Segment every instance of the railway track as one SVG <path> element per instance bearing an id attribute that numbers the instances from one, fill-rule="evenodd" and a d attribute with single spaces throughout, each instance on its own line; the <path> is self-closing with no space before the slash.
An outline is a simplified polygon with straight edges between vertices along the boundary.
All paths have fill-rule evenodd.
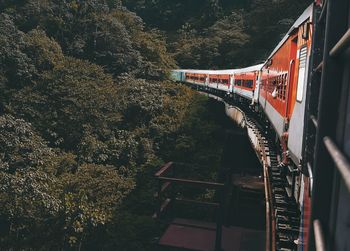
<path id="1" fill-rule="evenodd" d="M 264 168 L 265 182 L 267 186 L 265 191 L 267 204 L 267 218 L 270 235 L 268 238 L 270 239 L 271 246 L 268 250 L 289 251 L 297 250 L 297 245 L 299 233 L 300 217 L 300 213 L 292 191 L 288 186 L 289 181 L 286 175 L 288 166 L 281 164 L 280 158 L 277 147 L 273 139 L 275 137 L 264 119 L 250 109 L 249 105 L 239 104 L 228 101 L 232 105 L 238 106 L 244 114 L 245 122 L 245 126 L 249 129 L 253 131 L 258 142 L 253 142 L 256 140 L 250 138 L 252 145 L 260 144 L 254 148 L 260 150 L 257 154 Z"/>
<path id="2" fill-rule="evenodd" d="M 293 251 L 297 250 L 297 245 L 299 241 L 300 212 L 297 205 L 293 192 L 289 185 L 291 182 L 286 174 L 294 171 L 287 165 L 282 164 L 279 151 L 274 140 L 274 133 L 266 119 L 256 112 L 252 110 L 248 103 L 226 98 L 217 93 L 210 93 L 209 97 L 214 98 L 225 103 L 231 107 L 238 109 L 243 115 L 243 121 L 235 121 L 241 126 L 247 128 L 250 142 L 255 149 L 257 155 L 263 167 L 265 188 L 266 212 L 266 229 L 267 235 L 266 250 L 289 251 Z"/>

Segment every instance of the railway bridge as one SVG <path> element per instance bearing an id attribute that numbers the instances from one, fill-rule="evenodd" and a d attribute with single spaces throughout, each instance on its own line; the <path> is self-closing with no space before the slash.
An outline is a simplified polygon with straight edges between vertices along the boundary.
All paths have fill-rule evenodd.
<path id="1" fill-rule="evenodd" d="M 178 178 L 176 174 L 181 172 L 181 167 L 185 164 L 168 162 L 154 175 L 158 181 L 158 191 L 156 195 L 158 202 L 158 207 L 153 217 L 160 219 L 165 215 L 169 218 L 169 209 L 170 215 L 169 227 L 160 240 L 159 245 L 168 246 L 193 250 L 270 250 L 275 237 L 275 230 L 271 231 L 269 223 L 276 223 L 276 216 L 271 213 L 272 205 L 289 203 L 286 190 L 279 184 L 283 178 L 278 166 L 280 162 L 268 125 L 260 122 L 260 119 L 250 112 L 249 105 L 244 105 L 216 94 L 210 93 L 208 97 L 224 103 L 225 112 L 232 122 L 244 132 L 239 135 L 247 141 L 257 161 L 241 167 L 232 169 L 232 160 L 240 156 L 239 150 L 236 156 L 232 156 L 232 149 L 224 151 L 222 167 L 224 174 L 220 181 L 208 181 Z M 177 204 L 196 204 L 202 207 L 214 207 L 215 222 L 196 221 L 182 218 L 176 218 L 176 210 Z M 217 193 L 217 202 L 205 202 L 177 198 L 176 186 L 190 186 L 215 189 Z M 282 209 L 294 213 L 295 217 L 298 217 L 295 203 Z M 242 139 L 237 140 L 237 136 L 227 142 L 232 145 L 239 141 L 238 148 L 242 148 Z M 277 196 L 271 196 L 276 189 L 280 192 Z M 270 168 L 273 172 L 272 177 L 269 173 Z"/>

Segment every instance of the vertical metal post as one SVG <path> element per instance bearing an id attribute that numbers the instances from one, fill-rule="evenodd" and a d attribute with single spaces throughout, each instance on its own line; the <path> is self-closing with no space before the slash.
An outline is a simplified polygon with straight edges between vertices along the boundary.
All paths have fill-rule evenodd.
<path id="1" fill-rule="evenodd" d="M 162 182 L 158 177 L 158 184 L 157 199 L 158 206 L 157 209 L 157 213 L 156 218 L 158 219 L 160 218 L 161 208 L 162 203 L 161 198 L 161 192 Z"/>
<path id="2" fill-rule="evenodd" d="M 176 209 L 175 210 L 176 204 L 176 195 L 175 190 L 176 182 L 171 182 L 170 185 L 170 195 L 171 203 L 170 208 L 171 212 L 171 217 L 173 217 L 175 213 Z M 170 173 L 173 178 L 177 177 L 176 176 L 176 169 L 177 165 L 178 164 L 174 163 Z"/>
<path id="3" fill-rule="evenodd" d="M 225 192 L 225 187 L 224 187 L 220 189 L 220 199 L 219 208 L 217 216 L 216 232 L 215 247 L 215 251 L 223 251 L 222 246 L 222 230 L 223 220 L 224 210 Z"/>

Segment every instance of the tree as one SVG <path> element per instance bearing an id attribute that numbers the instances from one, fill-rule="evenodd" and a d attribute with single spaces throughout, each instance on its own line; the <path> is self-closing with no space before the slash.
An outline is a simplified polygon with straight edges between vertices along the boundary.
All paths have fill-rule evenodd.
<path id="1" fill-rule="evenodd" d="M 6 14 L 0 14 L 0 41 L 1 45 L 0 52 L 0 74 L 2 75 L 2 79 L 0 88 L 4 91 L 5 87 L 16 88 L 20 88 L 31 83 L 32 78 L 35 73 L 35 68 L 29 57 L 21 50 L 25 45 L 23 32 L 19 31 L 15 25 L 12 17 Z"/>
<path id="2" fill-rule="evenodd" d="M 176 65 L 167 52 L 164 37 L 158 32 L 154 31 L 146 31 L 143 22 L 141 18 L 122 7 L 119 1 L 92 0 L 86 1 L 61 1 L 55 0 L 45 1 L 29 0 L 26 4 L 19 6 L 18 11 L 20 15 L 16 15 L 16 21 L 23 31 L 28 31 L 38 28 L 45 30 L 48 36 L 54 38 L 60 45 L 65 53 L 71 56 L 86 60 L 103 66 L 108 72 L 114 76 L 118 76 L 123 73 L 127 73 L 135 75 L 138 77 L 155 79 L 158 78 L 165 78 L 167 73 L 166 70 Z"/>
<path id="3" fill-rule="evenodd" d="M 93 234 L 97 227 L 106 224 L 111 220 L 112 214 L 118 207 L 124 198 L 134 186 L 133 178 L 120 175 L 113 166 L 106 166 L 90 164 L 77 164 L 73 155 L 63 153 L 55 149 L 49 148 L 43 140 L 33 129 L 30 124 L 20 119 L 16 119 L 10 115 L 0 116 L 0 144 L 1 157 L 0 180 L 1 184 L 0 195 L 0 201 L 3 205 L 0 210 L 0 218 L 2 230 L 6 232 L 5 237 L 1 239 L 2 246 L 23 248 L 27 246 L 34 247 L 53 247 L 82 245 L 86 237 Z M 42 231 L 40 237 L 38 231 Z"/>
<path id="4" fill-rule="evenodd" d="M 69 246 L 76 246 L 80 249 L 84 247 L 84 242 L 93 236 L 98 227 L 106 224 L 112 220 L 113 213 L 117 210 L 124 198 L 130 191 L 134 187 L 134 183 L 132 179 L 121 176 L 110 166 L 106 166 L 90 164 L 83 164 L 78 168 L 77 172 L 73 174 L 69 173 L 63 175 L 62 179 L 64 183 L 64 189 L 65 193 L 64 200 L 64 221 L 63 225 L 64 233 L 64 243 Z"/>
<path id="5" fill-rule="evenodd" d="M 242 49 L 249 42 L 250 38 L 245 29 L 245 25 L 242 13 L 238 12 L 232 12 L 230 15 L 218 21 L 213 25 L 209 28 L 207 36 L 209 40 L 210 36 L 211 37 L 217 38 L 219 44 L 218 47 L 218 54 L 220 55 L 214 63 L 223 69 L 232 68 L 237 68 L 237 66 L 241 66 L 245 63 L 242 57 L 237 57 Z"/>
<path id="6" fill-rule="evenodd" d="M 64 59 L 64 56 L 60 46 L 56 41 L 48 37 L 43 30 L 37 30 L 35 29 L 24 35 L 23 40 L 24 38 L 24 45 L 23 51 L 31 60 L 36 69 L 36 73 L 40 75 L 46 71 L 52 70 L 55 66 L 62 63 Z"/>
<path id="7" fill-rule="evenodd" d="M 58 195 L 54 191 L 56 178 L 46 170 L 51 170 L 54 165 L 53 159 L 55 155 L 54 151 L 46 146 L 45 142 L 33 130 L 31 126 L 23 120 L 17 119 L 9 115 L 5 115 L 0 117 L 0 158 L 0 181 L 1 185 L 0 194 L 0 200 L 2 205 L 0 212 L 1 224 L 6 237 L 1 240 L 3 246 L 13 247 L 20 246 L 33 239 L 36 235 L 32 231 L 50 222 L 51 218 L 57 216 L 62 205 Z"/>
<path id="8" fill-rule="evenodd" d="M 65 149 L 75 149 L 81 139 L 84 127 L 90 125 L 97 130 L 100 136 L 108 137 L 110 126 L 116 125 L 119 120 L 118 107 L 118 100 L 116 100 L 116 95 L 117 89 L 110 75 L 104 73 L 102 68 L 84 61 L 71 58 L 66 58 L 63 62 L 59 64 L 51 71 L 45 73 L 33 88 L 24 88 L 12 97 L 10 109 L 17 114 L 31 122 L 53 146 L 59 146 Z"/>

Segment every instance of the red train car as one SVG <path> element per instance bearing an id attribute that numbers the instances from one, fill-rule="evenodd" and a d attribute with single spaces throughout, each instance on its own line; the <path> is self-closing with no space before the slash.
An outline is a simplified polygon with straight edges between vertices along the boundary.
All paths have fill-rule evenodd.
<path id="1" fill-rule="evenodd" d="M 301 153 L 302 151 L 302 142 L 299 140 L 303 138 L 303 124 L 305 108 L 306 85 L 307 79 L 307 70 L 310 52 L 312 23 L 311 25 L 312 6 L 310 6 L 296 22 L 267 60 L 262 69 L 259 102 L 264 112 L 270 121 L 276 132 L 277 136 L 284 145 L 286 150 L 288 144 L 289 153 L 294 163 L 298 166 L 302 159 Z M 289 138 L 295 139 L 294 141 L 286 140 Z"/>
<path id="2" fill-rule="evenodd" d="M 286 183 L 285 188 L 289 197 L 294 199 L 298 207 L 300 214 L 300 227 L 299 236 L 294 236 L 295 242 L 299 244 L 299 249 L 302 250 L 307 246 L 309 224 L 310 206 L 310 178 L 302 172 L 304 139 L 304 120 L 305 114 L 309 59 L 310 61 L 312 33 L 313 27 L 312 20 L 313 6 L 311 5 L 297 20 L 287 34 L 271 54 L 262 68 L 259 101 L 260 107 L 270 122 L 276 133 L 276 140 L 280 142 L 283 151 L 282 160 L 286 167 Z"/>
<path id="3" fill-rule="evenodd" d="M 209 74 L 209 80 L 208 87 L 228 92 L 230 91 L 230 85 L 231 83 L 230 78 L 231 78 L 229 74 Z"/>
<path id="4" fill-rule="evenodd" d="M 185 78 L 186 82 L 192 83 L 196 84 L 205 85 L 207 77 L 207 75 L 205 74 L 189 72 L 186 72 L 185 74 Z"/>
<path id="5" fill-rule="evenodd" d="M 234 75 L 234 84 L 233 93 L 234 93 L 251 101 L 253 100 L 256 101 L 258 97 L 258 92 L 257 88 L 259 85 L 259 73 L 263 65 L 261 64 L 241 69 L 237 69 L 235 74 Z"/>

